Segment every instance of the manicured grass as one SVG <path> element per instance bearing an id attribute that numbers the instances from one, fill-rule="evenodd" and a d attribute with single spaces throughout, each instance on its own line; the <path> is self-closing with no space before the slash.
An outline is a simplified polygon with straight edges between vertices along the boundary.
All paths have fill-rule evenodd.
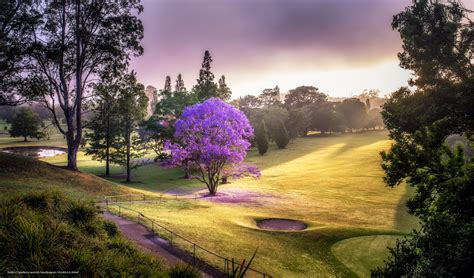
<path id="1" fill-rule="evenodd" d="M 362 248 L 366 244 L 373 244 L 373 238 L 359 236 L 376 235 L 401 235 L 417 225 L 417 220 L 406 213 L 405 202 L 411 191 L 405 186 L 389 189 L 382 181 L 383 173 L 380 167 L 380 151 L 389 147 L 391 143 L 384 132 L 369 132 L 328 137 L 301 138 L 284 150 L 271 149 L 268 154 L 259 157 L 253 149 L 247 160 L 262 168 L 262 179 L 246 179 L 235 181 L 220 187 L 220 191 L 233 190 L 247 190 L 265 195 L 264 201 L 256 205 L 251 203 L 229 204 L 197 200 L 170 201 L 157 204 L 132 204 L 131 208 L 136 209 L 209 248 L 227 256 L 238 259 L 249 258 L 256 247 L 260 247 L 254 266 L 281 277 L 350 276 L 370 273 L 370 269 L 380 264 L 386 256 L 382 240 L 372 249 Z M 256 228 L 255 220 L 269 217 L 299 219 L 310 225 L 307 230 L 296 232 L 283 232 L 263 231 Z M 149 166 L 151 172 L 137 173 L 136 179 L 145 183 L 130 185 L 143 189 L 147 187 L 154 191 L 167 185 L 186 185 L 187 181 L 178 178 L 181 173 L 173 180 L 151 180 L 153 166 Z M 348 249 L 354 258 L 354 263 L 343 260 L 332 252 L 331 248 L 335 243 L 348 238 L 358 238 L 361 248 Z M 363 259 L 375 255 L 375 260 Z M 154 171 L 166 171 L 155 167 Z"/>
<path id="2" fill-rule="evenodd" d="M 6 121 L 0 120 L 0 136 L 7 136 L 9 135 L 8 130 L 8 129 L 10 129 L 11 124 L 4 122 Z M 5 130 L 5 126 L 6 128 L 7 130 Z"/>
<path id="3" fill-rule="evenodd" d="M 342 262 L 349 267 L 358 275 L 362 277 L 369 277 L 370 275 L 369 268 L 377 265 L 381 265 L 388 256 L 389 252 L 388 252 L 387 246 L 394 246 L 398 236 L 384 235 L 378 235 L 374 236 L 363 236 L 346 239 L 338 242 L 332 246 L 331 250 L 336 257 Z M 354 250 L 364 250 L 364 252 L 354 252 Z"/>
<path id="4" fill-rule="evenodd" d="M 373 238 L 360 236 L 389 235 L 400 235 L 417 226 L 417 220 L 406 213 L 405 203 L 411 192 L 405 185 L 389 189 L 382 181 L 383 173 L 380 167 L 379 151 L 389 148 L 391 143 L 385 131 L 377 131 L 336 136 L 300 138 L 283 150 L 277 150 L 273 145 L 265 156 L 259 156 L 254 149 L 249 154 L 247 161 L 257 165 L 262 169 L 262 177 L 257 180 L 249 178 L 233 181 L 220 187 L 220 191 L 248 191 L 265 196 L 259 203 L 221 203 L 202 200 L 184 200 L 170 201 L 154 204 L 134 204 L 129 207 L 139 210 L 183 235 L 218 253 L 238 259 L 249 258 L 257 246 L 260 247 L 253 266 L 280 277 L 351 276 L 366 274 L 383 260 L 383 241 L 376 244 L 377 248 L 368 249 L 361 247 L 374 242 Z M 182 179 L 183 171 L 164 169 L 155 164 L 140 168 L 132 175 L 135 182 L 127 185 L 133 188 L 150 192 L 193 193 L 203 192 L 204 187 L 195 181 Z M 307 230 L 296 232 L 263 231 L 256 228 L 255 220 L 269 217 L 288 218 L 305 221 L 309 226 Z M 80 153 L 78 164 L 82 171 L 97 174 L 103 173 L 104 164 L 94 161 Z M 346 248 L 354 261 L 349 261 L 340 256 L 336 243 L 349 238 L 358 238 L 360 248 Z M 65 155 L 43 160 L 58 165 L 65 165 Z M 122 172 L 121 167 L 113 167 L 113 174 Z M 372 253 L 378 260 L 363 259 Z M 115 182 L 121 182 L 124 178 L 111 178 Z"/>

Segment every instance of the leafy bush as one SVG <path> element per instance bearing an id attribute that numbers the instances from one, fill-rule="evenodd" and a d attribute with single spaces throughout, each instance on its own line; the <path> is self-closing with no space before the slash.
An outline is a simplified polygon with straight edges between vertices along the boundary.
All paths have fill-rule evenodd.
<path id="1" fill-rule="evenodd" d="M 90 203 L 72 200 L 61 194 L 52 192 L 25 195 L 0 202 L 0 275 L 8 271 L 23 271 L 27 270 L 46 271 L 79 271 L 81 276 L 94 276 L 105 277 L 114 276 L 167 277 L 168 275 L 160 263 L 150 256 L 140 252 L 130 243 L 121 237 L 113 223 L 104 221 L 98 214 L 99 210 Z"/>
<path id="2" fill-rule="evenodd" d="M 181 263 L 177 264 L 171 268 L 169 273 L 171 278 L 195 278 L 202 277 L 200 270 L 196 267 L 189 264 L 185 264 Z"/>

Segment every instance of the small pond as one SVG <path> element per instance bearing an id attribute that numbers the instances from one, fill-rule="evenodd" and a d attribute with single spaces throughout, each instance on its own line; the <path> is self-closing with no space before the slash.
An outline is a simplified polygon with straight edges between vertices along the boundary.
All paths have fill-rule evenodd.
<path id="1" fill-rule="evenodd" d="M 67 149 L 58 147 L 40 146 L 29 146 L 25 147 L 10 147 L 1 149 L 2 152 L 4 152 L 26 156 L 35 158 L 52 157 L 54 156 L 63 154 L 67 152 Z"/>

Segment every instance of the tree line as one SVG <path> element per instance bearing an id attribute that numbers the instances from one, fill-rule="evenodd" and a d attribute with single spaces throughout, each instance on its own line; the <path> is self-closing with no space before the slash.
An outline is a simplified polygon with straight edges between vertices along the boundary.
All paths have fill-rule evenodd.
<path id="1" fill-rule="evenodd" d="M 379 100 L 377 91 L 371 91 L 371 94 L 364 93 L 357 97 L 345 99 L 341 101 L 328 101 L 328 95 L 321 92 L 315 86 L 300 86 L 289 91 L 282 100 L 280 90 L 278 86 L 274 88 L 266 89 L 258 96 L 247 95 L 231 102 L 246 114 L 256 131 L 255 143 L 259 149 L 259 154 L 264 154 L 268 148 L 268 140 L 275 142 L 280 149 L 285 148 L 289 141 L 301 136 L 305 136 L 313 130 L 322 134 L 351 132 L 355 130 L 364 130 L 380 128 L 384 127 L 380 108 L 371 108 L 371 100 Z M 361 99 L 365 99 L 364 103 Z"/>

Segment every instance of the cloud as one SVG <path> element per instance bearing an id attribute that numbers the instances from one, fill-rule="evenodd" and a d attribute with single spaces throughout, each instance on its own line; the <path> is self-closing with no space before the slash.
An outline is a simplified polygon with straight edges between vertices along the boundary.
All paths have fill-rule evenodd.
<path id="1" fill-rule="evenodd" d="M 145 10 L 142 17 L 145 27 L 145 38 L 143 42 L 145 49 L 145 55 L 135 60 L 133 65 L 145 83 L 161 83 L 166 74 L 183 73 L 189 86 L 193 84 L 199 68 L 202 54 L 205 49 L 210 49 L 215 61 L 214 68 L 221 74 L 241 76 L 243 72 L 255 73 L 257 79 L 259 72 L 282 70 L 300 72 L 305 69 L 310 71 L 346 67 L 370 66 L 376 63 L 396 60 L 396 52 L 402 47 L 397 33 L 391 30 L 390 24 L 392 16 L 409 4 L 410 0 L 221 0 L 147 0 L 143 2 Z"/>

